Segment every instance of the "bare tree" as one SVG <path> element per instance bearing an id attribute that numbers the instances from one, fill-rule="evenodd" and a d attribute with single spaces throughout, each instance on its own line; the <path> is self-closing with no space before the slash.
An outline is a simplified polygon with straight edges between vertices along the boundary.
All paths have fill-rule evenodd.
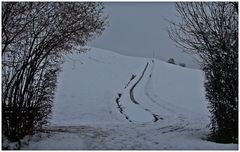
<path id="1" fill-rule="evenodd" d="M 107 25 L 106 18 L 103 13 L 104 6 L 103 3 L 77 2 L 78 3 L 64 2 L 3 2 L 2 5 L 2 91 L 3 132 L 11 141 L 16 141 L 28 134 L 30 134 L 39 129 L 46 124 L 51 112 L 52 102 L 57 81 L 57 77 L 62 59 L 62 55 L 74 51 L 72 48 L 77 45 L 83 46 L 89 41 L 101 34 Z"/>
<path id="2" fill-rule="evenodd" d="M 170 22 L 169 33 L 170 38 L 176 42 L 178 46 L 184 49 L 185 52 L 200 57 L 201 61 L 201 66 L 205 73 L 206 79 L 205 83 L 206 95 L 209 102 L 209 107 L 211 114 L 211 139 L 220 142 L 238 142 L 238 2 L 194 2 L 190 3 L 186 2 L 184 3 L 177 3 L 176 6 L 177 11 L 180 16 L 180 22 Z"/>

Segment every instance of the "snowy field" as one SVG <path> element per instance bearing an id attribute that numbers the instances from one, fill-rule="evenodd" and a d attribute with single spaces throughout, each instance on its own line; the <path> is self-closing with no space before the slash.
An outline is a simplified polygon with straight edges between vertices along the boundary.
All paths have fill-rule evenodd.
<path id="1" fill-rule="evenodd" d="M 218 144 L 206 140 L 209 129 L 206 127 L 209 123 L 207 104 L 204 94 L 203 80 L 204 76 L 202 71 L 193 69 L 184 68 L 179 66 L 166 63 L 155 59 L 131 57 L 120 55 L 109 51 L 93 48 L 85 54 L 74 54 L 66 56 L 59 79 L 55 98 L 51 123 L 44 133 L 39 133 L 31 138 L 29 144 L 22 147 L 22 149 L 55 149 L 85 150 L 100 149 L 106 150 L 137 149 L 143 150 L 152 149 L 158 150 L 171 149 L 234 149 L 238 149 L 238 144 Z"/>

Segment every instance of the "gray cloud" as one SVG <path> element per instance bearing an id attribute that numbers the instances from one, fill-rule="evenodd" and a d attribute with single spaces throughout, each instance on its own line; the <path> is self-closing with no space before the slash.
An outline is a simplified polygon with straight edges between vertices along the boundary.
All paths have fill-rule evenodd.
<path id="1" fill-rule="evenodd" d="M 140 3 L 132 2 L 109 2 L 105 3 L 105 11 L 109 16 L 110 25 L 104 32 L 102 36 L 96 39 L 89 44 L 91 45 L 100 48 L 111 50 L 124 55 L 146 57 L 152 57 L 154 53 L 156 58 L 166 61 L 173 56 L 177 63 L 181 62 L 186 63 L 188 67 L 195 68 L 199 68 L 195 61 L 189 55 L 182 52 L 182 50 L 176 47 L 174 42 L 168 37 L 167 28 L 169 24 L 167 20 L 176 20 L 176 11 L 173 3 L 155 2 L 138 2 Z"/>

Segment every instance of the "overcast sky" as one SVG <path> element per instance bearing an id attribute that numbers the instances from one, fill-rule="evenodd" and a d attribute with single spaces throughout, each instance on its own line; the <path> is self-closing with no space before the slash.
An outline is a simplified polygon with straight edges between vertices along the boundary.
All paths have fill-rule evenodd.
<path id="1" fill-rule="evenodd" d="M 174 42 L 168 37 L 167 28 L 169 24 L 167 20 L 176 20 L 176 11 L 173 3 L 155 2 L 148 3 L 140 2 L 142 3 L 132 2 L 106 2 L 105 5 L 105 13 L 109 15 L 109 27 L 107 27 L 102 36 L 96 39 L 89 44 L 93 46 L 104 49 L 111 50 L 118 53 L 131 56 L 150 57 L 154 56 L 159 59 L 166 61 L 170 58 L 174 58 L 177 63 L 185 63 L 188 67 L 197 68 L 199 67 L 193 59 L 189 55 L 182 52 L 182 50 L 176 47 Z"/>

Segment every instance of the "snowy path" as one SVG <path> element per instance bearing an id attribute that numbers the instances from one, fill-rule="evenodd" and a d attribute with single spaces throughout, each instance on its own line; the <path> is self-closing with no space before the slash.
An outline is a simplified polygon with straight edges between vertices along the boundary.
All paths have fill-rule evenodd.
<path id="1" fill-rule="evenodd" d="M 139 104 L 140 107 L 146 111 L 150 113 L 151 113 L 151 114 L 153 117 L 153 121 L 156 122 L 160 119 L 164 119 L 161 117 L 157 114 L 156 114 L 150 110 L 150 109 L 143 106 L 138 103 L 140 102 L 137 102 L 134 96 L 134 89 L 137 85 L 142 80 L 144 76 L 147 77 L 145 76 L 150 75 L 152 74 L 152 70 L 150 71 L 151 73 L 149 74 L 149 71 L 147 74 L 146 72 L 149 67 L 149 63 L 148 61 L 140 77 L 136 83 L 132 86 L 129 92 L 130 94 L 130 96 L 131 102 L 132 100 L 135 104 Z"/>
<path id="2" fill-rule="evenodd" d="M 129 96 L 128 102 L 129 101 L 133 103 L 132 106 L 139 110 L 141 113 L 141 111 L 145 111 L 144 114 L 148 113 L 147 116 L 151 115 L 152 118 L 149 118 L 151 119 L 146 121 L 151 121 L 156 122 L 161 119 L 164 119 L 157 114 L 153 113 L 150 109 L 146 108 L 141 104 L 139 104 L 139 101 L 137 101 L 134 95 L 134 90 L 144 77 L 147 77 L 145 76 L 149 74 L 145 72 L 148 70 L 149 66 L 149 62 L 147 62 L 142 72 L 132 76 L 130 80 L 126 85 L 124 88 L 125 92 L 126 93 L 119 93 L 117 98 L 116 99 L 117 106 L 121 114 L 123 114 L 126 119 L 130 122 L 134 121 L 138 122 L 139 121 L 138 119 L 140 115 L 139 115 L 137 119 L 135 118 L 131 118 L 132 116 L 132 114 L 126 114 L 126 113 L 122 105 L 123 102 L 126 102 L 126 97 L 125 99 L 121 99 L 123 94 L 123 96 L 128 96 Z M 126 106 L 126 110 L 135 112 L 137 112 L 132 109 L 129 108 L 129 105 Z M 142 120 L 145 121 L 147 120 Z M 129 102 L 128 104 L 130 104 Z"/>
<path id="3" fill-rule="evenodd" d="M 183 111 L 179 112 L 175 109 L 181 108 L 179 107 L 171 104 L 160 97 L 161 93 L 161 92 L 157 94 L 159 95 L 154 94 L 155 90 L 154 92 L 153 86 L 152 86 L 154 82 L 153 77 L 157 75 L 154 74 L 155 62 L 155 61 L 153 58 L 151 61 L 149 70 L 146 72 L 148 72 L 145 77 L 145 82 L 143 82 L 142 87 L 141 85 L 138 91 L 141 96 L 141 98 L 143 98 L 145 102 L 143 103 L 147 109 L 150 109 L 155 112 L 151 112 L 156 114 L 159 118 L 161 116 L 162 119 L 168 120 L 176 122 L 177 121 L 180 123 L 184 123 L 185 125 L 185 126 L 189 124 L 182 112 Z M 161 72 L 160 75 L 157 76 L 161 78 Z"/>
<path id="4" fill-rule="evenodd" d="M 165 119 L 169 121 L 176 121 L 176 118 L 179 122 L 183 123 L 184 122 L 186 126 L 189 122 L 185 122 L 185 118 L 184 117 L 181 113 L 177 113 L 174 109 L 179 107 L 176 107 L 172 106 L 167 103 L 163 103 L 161 104 L 162 99 L 157 96 L 152 97 L 150 93 L 151 89 L 151 84 L 154 66 L 154 61 L 152 58 L 151 62 L 147 62 L 141 73 L 137 73 L 136 75 L 132 75 L 131 79 L 130 80 L 124 88 L 125 91 L 123 93 L 119 93 L 117 99 L 116 97 L 116 102 L 118 106 L 120 113 L 124 115 L 127 120 L 131 122 L 134 121 L 139 122 L 138 118 L 132 118 L 132 113 L 128 114 L 124 111 L 134 111 L 133 108 L 131 110 L 129 104 L 131 103 L 126 103 L 128 101 L 132 102 L 131 106 L 141 112 L 144 111 L 144 114 L 149 113 L 148 116 L 151 115 L 151 119 L 150 117 L 142 121 L 150 122 L 149 121 L 157 122 L 157 121 Z M 171 117 L 173 113 L 177 114 L 170 119 L 170 115 Z M 127 105 L 124 106 L 121 105 L 125 103 Z M 136 95 L 137 95 L 138 95 L 138 99 L 136 99 Z M 129 96 L 130 100 L 128 99 L 127 98 Z M 122 98 L 125 96 L 124 100 Z"/>

